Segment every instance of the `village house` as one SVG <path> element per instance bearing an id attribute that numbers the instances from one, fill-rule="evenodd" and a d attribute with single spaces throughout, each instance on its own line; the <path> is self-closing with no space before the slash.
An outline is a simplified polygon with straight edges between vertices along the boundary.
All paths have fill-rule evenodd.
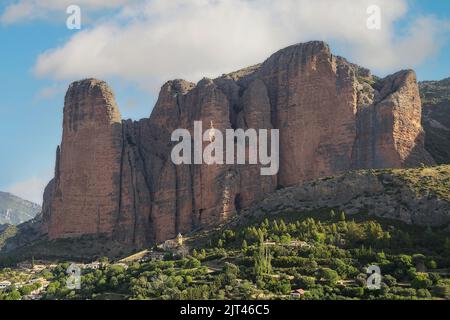
<path id="1" fill-rule="evenodd" d="M 301 289 L 296 289 L 291 292 L 290 296 L 294 298 L 300 298 L 304 296 L 305 294 L 305 290 Z"/>
<path id="2" fill-rule="evenodd" d="M 310 246 L 309 244 L 304 241 L 297 240 L 293 240 L 289 242 L 288 246 L 292 247 L 309 248 Z"/>
<path id="3" fill-rule="evenodd" d="M 0 284 L 0 290 L 5 289 L 11 286 L 13 284 L 9 281 L 1 281 Z"/>
<path id="4" fill-rule="evenodd" d="M 101 268 L 102 264 L 99 262 L 91 262 L 93 263 L 86 264 L 85 263 L 84 268 L 96 270 Z"/>
<path id="5" fill-rule="evenodd" d="M 171 251 L 179 247 L 183 247 L 184 243 L 184 239 L 180 232 L 177 236 L 176 238 L 167 240 L 159 246 L 161 248 L 168 251 Z"/>
<path id="6" fill-rule="evenodd" d="M 38 264 L 37 266 L 37 264 L 33 266 L 32 270 L 35 272 L 40 272 L 47 268 L 47 266 L 42 264 Z"/>
<path id="7" fill-rule="evenodd" d="M 33 267 L 32 263 L 26 262 L 20 262 L 22 263 L 18 263 L 17 266 L 19 269 L 28 270 L 32 269 Z"/>
<path id="8" fill-rule="evenodd" d="M 160 261 L 164 260 L 164 258 L 166 254 L 165 252 L 156 251 L 152 251 L 148 253 L 144 259 L 142 259 L 143 261 L 152 260 L 156 260 Z"/>

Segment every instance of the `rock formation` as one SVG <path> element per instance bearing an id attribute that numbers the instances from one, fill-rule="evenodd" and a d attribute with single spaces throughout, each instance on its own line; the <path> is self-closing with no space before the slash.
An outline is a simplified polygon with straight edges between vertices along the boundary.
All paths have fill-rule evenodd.
<path id="1" fill-rule="evenodd" d="M 61 146 L 57 152 L 55 177 L 47 188 L 44 196 L 43 229 L 51 239 L 80 236 L 84 234 L 105 235 L 115 240 L 141 246 L 171 238 L 178 233 L 218 224 L 277 189 L 320 177 L 358 168 L 406 167 L 434 161 L 423 148 L 424 138 L 421 124 L 421 108 L 418 88 L 414 71 L 402 71 L 381 80 L 372 76 L 369 71 L 331 54 L 328 46 L 322 42 L 310 42 L 289 47 L 274 54 L 262 64 L 238 71 L 213 80 L 204 79 L 195 84 L 182 80 L 168 81 L 162 88 L 150 118 L 138 121 L 122 120 L 110 89 L 101 81 L 90 79 L 72 83 L 65 98 L 63 134 Z M 202 121 L 204 128 L 208 128 L 212 120 L 215 128 L 222 131 L 228 128 L 280 129 L 280 170 L 276 176 L 259 176 L 259 165 L 174 165 L 169 155 L 175 143 L 170 140 L 173 129 L 185 128 L 193 132 L 193 121 Z"/>
<path id="2" fill-rule="evenodd" d="M 273 193 L 263 200 L 246 210 L 246 214 L 241 216 L 243 220 L 253 216 L 266 213 L 276 215 L 280 213 L 297 212 L 326 209 L 343 210 L 348 215 L 363 213 L 380 217 L 402 221 L 408 224 L 427 226 L 444 226 L 450 224 L 450 195 L 448 191 L 450 183 L 450 165 L 408 169 L 388 169 L 351 171 L 336 176 L 323 178 L 296 186 L 285 188 Z"/>
<path id="3" fill-rule="evenodd" d="M 433 157 L 438 164 L 450 164 L 450 78 L 447 78 L 440 81 L 426 81 L 419 83 L 422 101 L 422 124 L 426 133 L 425 148 Z"/>

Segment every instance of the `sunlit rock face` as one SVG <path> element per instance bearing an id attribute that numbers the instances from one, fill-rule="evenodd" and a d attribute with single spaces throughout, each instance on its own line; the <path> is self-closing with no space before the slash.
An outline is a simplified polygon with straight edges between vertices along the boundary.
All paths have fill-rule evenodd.
<path id="1" fill-rule="evenodd" d="M 369 71 L 332 54 L 324 42 L 310 42 L 289 47 L 279 51 L 261 64 L 228 74 L 216 79 L 203 79 L 196 84 L 181 80 L 170 81 L 163 85 L 157 102 L 150 117 L 139 121 L 122 120 L 110 89 L 104 82 L 92 79 L 76 82 L 71 85 L 66 96 L 64 111 L 63 138 L 57 153 L 55 177 L 46 189 L 44 203 L 43 231 L 52 239 L 67 237 L 77 237 L 84 234 L 103 235 L 139 247 L 172 238 L 179 232 L 185 233 L 195 229 L 219 224 L 243 209 L 250 206 L 278 188 L 294 185 L 312 179 L 352 169 L 415 166 L 421 163 L 434 163 L 423 147 L 424 135 L 421 127 L 420 99 L 414 72 L 402 71 L 383 79 L 374 78 Z M 194 121 L 201 121 L 205 130 L 212 125 L 223 133 L 227 129 L 279 129 L 280 163 L 278 174 L 271 176 L 260 176 L 261 165 L 207 164 L 175 165 L 171 160 L 171 151 L 176 142 L 171 142 L 171 132 L 178 128 L 186 128 L 194 135 Z"/>

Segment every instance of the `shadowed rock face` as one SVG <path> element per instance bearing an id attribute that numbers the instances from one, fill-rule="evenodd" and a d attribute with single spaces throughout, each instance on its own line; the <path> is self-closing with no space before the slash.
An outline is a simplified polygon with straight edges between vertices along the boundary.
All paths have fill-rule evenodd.
<path id="1" fill-rule="evenodd" d="M 426 81 L 419 83 L 423 107 L 422 110 L 422 124 L 426 133 L 425 148 L 439 164 L 450 164 L 450 78 L 447 78 L 440 81 Z"/>
<path id="2" fill-rule="evenodd" d="M 308 180 L 352 169 L 414 166 L 420 163 L 434 163 L 423 147 L 423 131 L 421 127 L 420 100 L 414 71 L 403 71 L 381 80 L 372 77 L 368 71 L 331 54 L 328 46 L 322 42 L 310 42 L 289 47 L 274 54 L 262 64 L 238 71 L 213 80 L 206 78 L 195 84 L 182 80 L 169 81 L 162 88 L 157 102 L 149 119 L 134 121 L 121 119 L 111 91 L 104 82 L 90 79 L 72 84 L 66 96 L 64 111 L 63 140 L 57 156 L 55 177 L 47 188 L 44 197 L 43 232 L 47 232 L 51 239 L 89 234 L 104 234 L 116 240 L 138 246 L 142 246 L 174 237 L 177 233 L 217 224 L 256 202 L 280 186 L 290 186 Z M 260 176 L 260 165 L 174 165 L 169 155 L 175 143 L 170 140 L 172 130 L 185 127 L 193 134 L 193 121 L 202 121 L 205 131 L 213 120 L 214 128 L 223 131 L 228 128 L 280 129 L 280 170 L 276 176 Z"/>

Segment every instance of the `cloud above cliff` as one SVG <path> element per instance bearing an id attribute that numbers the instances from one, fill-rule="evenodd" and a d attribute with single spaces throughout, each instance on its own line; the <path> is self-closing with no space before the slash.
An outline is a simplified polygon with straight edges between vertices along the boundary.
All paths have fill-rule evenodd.
<path id="1" fill-rule="evenodd" d="M 41 54 L 38 58 L 34 70 L 37 76 L 48 77 L 58 80 L 69 80 L 87 77 L 109 78 L 114 77 L 133 82 L 152 90 L 159 87 L 163 81 L 174 78 L 183 78 L 194 81 L 203 76 L 213 77 L 243 67 L 261 62 L 276 50 L 294 43 L 317 39 L 331 42 L 349 59 L 381 73 L 388 73 L 403 68 L 413 68 L 434 55 L 446 39 L 449 29 L 448 22 L 429 16 L 417 16 L 403 23 L 401 31 L 396 24 L 408 15 L 408 2 L 404 0 L 342 0 L 338 1 L 318 0 L 313 1 L 301 0 L 165 0 L 135 1 L 117 0 L 118 12 L 109 20 L 104 19 L 74 34 L 66 43 Z M 365 26 L 368 18 L 367 8 L 375 3 L 381 10 L 381 30 L 370 30 Z M 95 1 L 99 8 L 111 1 Z M 89 1 L 78 1 L 83 11 L 83 4 Z M 51 0 L 38 2 L 55 3 Z M 23 0 L 18 3 L 33 2 Z"/>

